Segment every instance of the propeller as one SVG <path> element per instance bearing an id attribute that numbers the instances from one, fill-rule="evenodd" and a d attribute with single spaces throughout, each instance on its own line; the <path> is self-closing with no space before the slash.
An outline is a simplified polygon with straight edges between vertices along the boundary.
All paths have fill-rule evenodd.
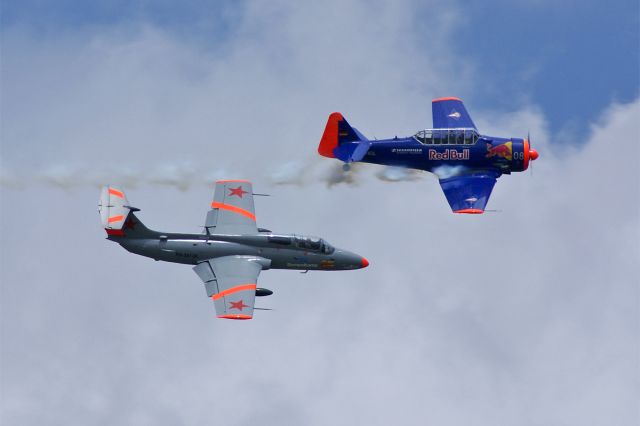
<path id="1" fill-rule="evenodd" d="M 539 156 L 538 152 L 534 149 L 531 147 L 531 143 L 530 134 L 528 130 L 527 136 L 527 140 L 529 148 L 529 156 L 530 162 L 529 166 L 530 170 L 530 174 L 532 177 L 533 173 L 533 161 L 535 161 Z"/>
<path id="2" fill-rule="evenodd" d="M 527 136 L 527 140 L 529 144 L 530 154 L 529 152 L 530 158 L 530 165 L 529 163 L 530 177 L 534 176 L 533 175 L 533 164 L 531 161 L 531 145 L 530 132 L 528 129 Z"/>

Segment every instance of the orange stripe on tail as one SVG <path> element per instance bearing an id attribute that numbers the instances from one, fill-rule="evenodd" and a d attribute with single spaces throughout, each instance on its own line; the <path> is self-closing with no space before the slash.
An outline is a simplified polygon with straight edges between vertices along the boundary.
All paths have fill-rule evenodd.
<path id="1" fill-rule="evenodd" d="M 125 198 L 123 193 L 122 192 L 112 188 L 109 188 L 109 194 L 116 196 L 120 198 Z"/>
<path id="2" fill-rule="evenodd" d="M 124 217 L 123 215 L 119 215 L 117 216 L 109 217 L 108 219 L 108 223 L 111 223 L 120 221 L 124 219 Z"/>

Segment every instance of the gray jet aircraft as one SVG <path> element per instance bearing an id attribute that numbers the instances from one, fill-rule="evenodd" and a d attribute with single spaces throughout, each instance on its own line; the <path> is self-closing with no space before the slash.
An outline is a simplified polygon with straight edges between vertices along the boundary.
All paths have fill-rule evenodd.
<path id="1" fill-rule="evenodd" d="M 109 241 L 115 241 L 130 252 L 162 261 L 194 265 L 193 269 L 203 282 L 208 296 L 212 298 L 218 318 L 235 319 L 249 319 L 253 317 L 255 297 L 271 295 L 272 291 L 257 287 L 257 278 L 262 270 L 271 269 L 315 270 L 349 270 L 367 267 L 369 263 L 365 258 L 345 250 L 335 248 L 321 238 L 293 234 L 289 235 L 274 234 L 269 230 L 257 228 L 252 187 L 251 182 L 243 180 L 223 180 L 217 182 L 211 209 L 207 214 L 203 234 L 191 234 L 158 232 L 146 228 L 134 213 L 140 210 L 130 206 L 123 191 L 110 185 L 102 189 L 98 210 Z"/>

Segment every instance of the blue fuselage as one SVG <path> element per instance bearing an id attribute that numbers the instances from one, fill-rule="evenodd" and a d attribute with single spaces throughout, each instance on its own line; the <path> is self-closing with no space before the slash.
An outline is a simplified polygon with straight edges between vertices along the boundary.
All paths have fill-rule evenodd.
<path id="1" fill-rule="evenodd" d="M 459 166 L 471 170 L 495 170 L 498 174 L 508 174 L 514 171 L 521 171 L 526 169 L 528 160 L 525 155 L 525 140 L 516 138 L 503 138 L 477 135 L 473 137 L 456 139 L 442 143 L 433 143 L 433 138 L 420 138 L 417 136 L 371 141 L 371 146 L 361 161 L 369 163 L 410 168 L 438 173 L 439 168 L 444 166 L 454 167 Z M 421 139 L 427 143 L 420 142 Z"/>

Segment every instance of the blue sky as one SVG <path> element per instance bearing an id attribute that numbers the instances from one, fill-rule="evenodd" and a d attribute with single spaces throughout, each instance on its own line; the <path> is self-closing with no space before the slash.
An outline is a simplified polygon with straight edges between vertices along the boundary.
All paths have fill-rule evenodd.
<path id="1" fill-rule="evenodd" d="M 479 425 L 638 424 L 640 343 L 638 270 L 640 217 L 639 190 L 638 5 L 622 3 L 585 7 L 570 1 L 487 2 L 469 5 L 445 0 L 413 1 L 328 0 L 322 1 L 252 0 L 220 3 L 118 2 L 2 2 L 0 119 L 0 423 L 25 425 L 210 424 L 214 417 L 229 425 L 336 424 Z M 142 259 L 105 240 L 96 208 L 100 184 L 119 185 L 150 229 L 200 233 L 217 178 L 251 179 L 257 192 L 273 195 L 255 199 L 259 227 L 318 236 L 367 257 L 372 264 L 364 270 L 325 274 L 270 270 L 260 275 L 259 285 L 275 292 L 259 306 L 275 309 L 242 323 L 217 320 L 199 279 L 188 266 Z M 500 177 L 484 215 L 453 215 L 435 177 L 425 172 L 397 181 L 384 178 L 384 168 L 364 165 L 345 175 L 339 162 L 317 156 L 316 148 L 329 113 L 338 109 L 369 138 L 409 133 L 431 124 L 431 98 L 450 95 L 463 97 L 477 126 L 489 134 L 521 137 L 530 129 L 539 156 L 534 172 Z M 600 22 L 607 32 L 587 31 Z"/>
<path id="2" fill-rule="evenodd" d="M 526 100 L 542 107 L 546 114 L 551 129 L 579 139 L 584 136 L 588 125 L 613 101 L 628 102 L 638 96 L 640 72 L 639 2 L 632 0 L 617 0 L 610 2 L 593 2 L 532 0 L 517 2 L 497 0 L 490 2 L 452 2 L 446 5 L 456 8 L 460 28 L 452 33 L 449 41 L 461 59 L 462 66 L 472 62 L 476 85 L 473 89 L 474 102 L 484 104 L 487 108 L 503 109 Z M 245 2 L 218 1 L 214 2 L 202 1 L 177 2 L 165 1 L 109 1 L 87 2 L 70 0 L 54 2 L 9 0 L 2 3 L 2 23 L 3 31 L 20 26 L 51 40 L 74 33 L 85 35 L 116 27 L 145 23 L 159 27 L 193 43 L 219 49 L 232 34 Z M 433 29 L 428 25 L 421 25 L 419 17 L 406 29 L 429 44 Z M 416 5 L 423 15 L 432 14 L 437 5 Z M 367 25 L 354 16 L 354 25 Z M 468 94 L 462 91 L 450 94 L 462 96 Z"/>

